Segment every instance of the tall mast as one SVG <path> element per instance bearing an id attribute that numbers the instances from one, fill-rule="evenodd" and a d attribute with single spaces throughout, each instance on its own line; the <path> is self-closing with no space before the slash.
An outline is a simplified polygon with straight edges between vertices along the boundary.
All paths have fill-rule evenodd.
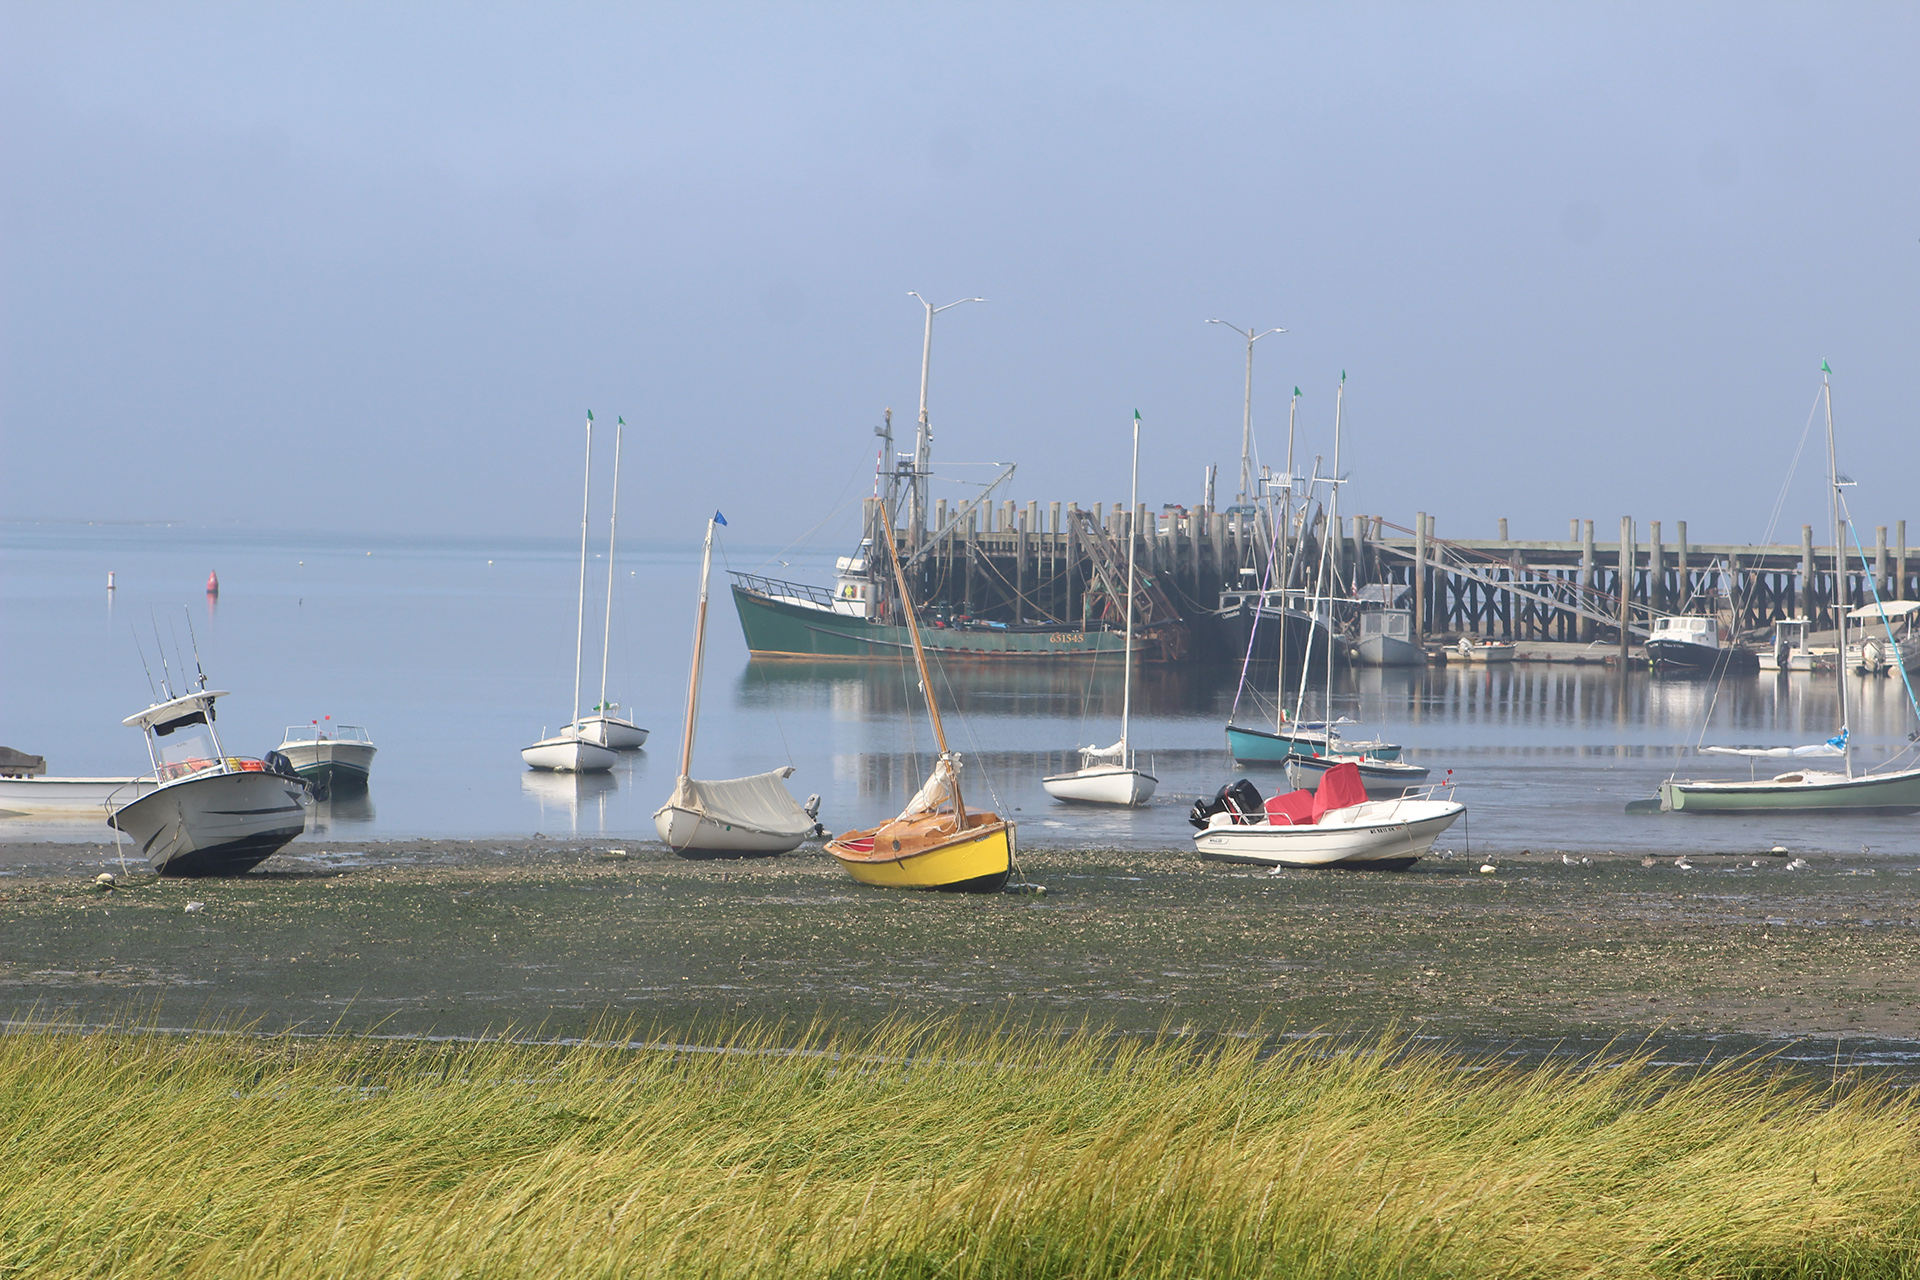
<path id="1" fill-rule="evenodd" d="M 1135 560 L 1135 547 L 1141 532 L 1132 525 L 1138 510 L 1137 494 L 1140 415 L 1136 408 L 1133 425 L 1132 468 L 1128 519 L 1125 525 L 1129 533 L 1127 568 L 1127 592 L 1121 747 L 1122 751 L 1121 764 L 1123 768 L 1131 766 L 1128 744 L 1130 728 L 1130 705 L 1133 643 Z"/>
<path id="2" fill-rule="evenodd" d="M 1846 677 L 1848 664 L 1846 660 L 1848 593 L 1841 496 L 1842 481 L 1837 469 L 1829 366 L 1823 361 L 1823 391 L 1826 409 L 1827 445 L 1831 491 L 1830 500 L 1834 534 L 1834 593 L 1836 618 L 1838 629 L 1837 660 L 1835 664 L 1843 744 L 1843 759 L 1847 775 L 1851 778 L 1851 740 Z"/>
<path id="3" fill-rule="evenodd" d="M 1286 485 L 1283 491 L 1280 539 L 1279 609 L 1275 717 L 1275 730 L 1279 732 L 1286 717 L 1285 711 L 1287 632 L 1287 589 L 1291 579 L 1292 565 L 1288 547 L 1292 532 L 1291 499 L 1294 481 L 1295 430 L 1300 389 L 1296 386 L 1290 402 L 1288 425 L 1287 466 Z M 1267 601 L 1261 600 L 1255 614 L 1255 626 L 1258 619 L 1258 611 Z M 1311 642 L 1309 635 L 1309 658 Z"/>
<path id="4" fill-rule="evenodd" d="M 696 618 L 683 737 L 683 746 L 679 774 L 681 778 L 689 777 L 694 740 L 704 655 L 704 641 L 708 608 L 711 553 L 715 522 L 721 518 L 718 512 L 709 521 L 704 543 L 700 592 Z"/>
<path id="5" fill-rule="evenodd" d="M 584 615 L 591 472 L 593 414 L 588 410 L 586 432 L 586 463 L 583 487 L 583 501 L 578 610 L 576 636 L 576 667 L 573 694 L 572 725 L 576 733 L 579 718 L 584 632 Z"/>
<path id="6" fill-rule="evenodd" d="M 916 551 L 925 533 L 927 500 L 927 482 L 930 471 L 930 449 L 932 436 L 928 410 L 928 392 L 932 319 L 940 312 L 967 302 L 985 302 L 984 297 L 964 298 L 935 308 L 915 291 L 908 292 L 926 308 L 918 417 L 914 461 L 914 471 L 910 484 L 908 517 L 910 541 Z"/>
<path id="7" fill-rule="evenodd" d="M 1341 434 L 1345 376 L 1344 369 L 1336 395 L 1336 419 L 1334 433 L 1333 475 L 1330 484 L 1328 529 L 1323 540 L 1323 562 L 1326 588 L 1322 593 L 1328 613 L 1326 632 L 1326 668 L 1324 674 L 1323 712 L 1326 723 L 1326 740 L 1330 749 L 1335 735 L 1334 720 L 1331 709 L 1331 689 L 1334 660 L 1334 640 L 1331 603 L 1334 594 L 1339 558 L 1336 552 L 1343 535 L 1338 512 L 1338 494 L 1343 481 L 1340 469 Z"/>
<path id="8" fill-rule="evenodd" d="M 906 617 L 922 689 L 932 726 L 942 759 L 948 758 L 949 752 L 919 632 L 914 602 L 907 587 L 893 534 L 892 518 L 883 507 L 883 520 L 887 533 L 886 542 L 903 612 Z M 965 827 L 965 812 L 960 790 L 958 771 L 953 771 L 952 789 L 956 818 L 956 832 Z"/>
<path id="9" fill-rule="evenodd" d="M 609 526 L 608 577 L 605 607 L 605 632 L 603 636 L 603 653 L 602 676 L 598 712 L 604 716 L 607 710 L 607 681 L 610 650 L 611 611 L 615 578 L 614 574 L 617 533 L 617 516 L 619 469 L 624 421 L 623 417 L 617 415 L 616 442 L 613 477 L 613 495 Z"/>

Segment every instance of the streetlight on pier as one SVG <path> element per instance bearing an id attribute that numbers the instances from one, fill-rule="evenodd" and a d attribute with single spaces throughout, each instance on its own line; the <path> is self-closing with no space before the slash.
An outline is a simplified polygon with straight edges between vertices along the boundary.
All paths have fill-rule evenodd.
<path id="1" fill-rule="evenodd" d="M 909 295 L 921 302 L 926 311 L 914 469 L 909 498 L 909 545 L 916 550 L 923 539 L 926 521 L 927 479 L 929 474 L 931 433 L 928 412 L 928 385 L 932 319 L 939 313 L 964 303 L 988 301 L 980 297 L 969 297 L 936 307 L 915 291 L 908 291 Z"/>
<path id="2" fill-rule="evenodd" d="M 1243 506 L 1249 503 L 1252 483 L 1250 454 L 1251 442 L 1251 385 L 1253 362 L 1253 346 L 1259 339 L 1272 334 L 1288 332 L 1282 327 L 1255 333 L 1251 328 L 1243 329 L 1219 319 L 1208 319 L 1208 323 L 1221 324 L 1244 337 L 1247 345 L 1245 395 L 1243 418 L 1243 440 L 1239 490 L 1236 503 Z"/>

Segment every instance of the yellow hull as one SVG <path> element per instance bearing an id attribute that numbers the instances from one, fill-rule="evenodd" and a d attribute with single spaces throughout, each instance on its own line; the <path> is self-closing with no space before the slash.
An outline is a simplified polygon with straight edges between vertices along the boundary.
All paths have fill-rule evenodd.
<path id="1" fill-rule="evenodd" d="M 991 815 L 977 815 L 989 820 L 945 839 L 930 839 L 922 824 L 890 823 L 871 832 L 853 832 L 828 843 L 826 847 L 857 882 L 884 887 L 997 893 L 1009 878 L 1016 841 L 1014 824 L 1002 822 Z M 920 831 L 908 830 L 901 852 L 893 853 L 891 836 L 898 828 L 923 827 Z M 952 815 L 942 815 L 949 823 Z"/>

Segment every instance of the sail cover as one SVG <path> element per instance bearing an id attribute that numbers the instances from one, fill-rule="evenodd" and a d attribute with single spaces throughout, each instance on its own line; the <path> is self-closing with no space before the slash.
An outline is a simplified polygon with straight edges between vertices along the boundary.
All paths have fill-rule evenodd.
<path id="1" fill-rule="evenodd" d="M 1722 754 L 1754 758 L 1794 758 L 1843 756 L 1849 731 L 1844 728 L 1841 733 L 1823 743 L 1789 747 L 1738 747 L 1712 746 L 1700 748 L 1703 753 Z"/>
<path id="2" fill-rule="evenodd" d="M 912 798 L 898 817 L 902 819 L 951 807 L 954 789 L 961 763 L 958 755 L 942 755 L 922 787 Z"/>
<path id="3" fill-rule="evenodd" d="M 1106 748 L 1091 746 L 1080 748 L 1083 768 L 1101 764 L 1109 764 L 1124 765 L 1126 746 L 1124 739 Z"/>
<path id="4" fill-rule="evenodd" d="M 770 834 L 805 836 L 815 825 L 783 783 L 794 769 L 790 766 L 768 773 L 727 780 L 701 781 L 680 776 L 668 806 L 685 809 L 718 823 Z"/>

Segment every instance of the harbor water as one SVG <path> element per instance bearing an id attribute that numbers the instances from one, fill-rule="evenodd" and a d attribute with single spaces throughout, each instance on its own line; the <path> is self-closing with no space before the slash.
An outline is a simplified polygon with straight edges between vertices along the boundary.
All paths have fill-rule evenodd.
<path id="1" fill-rule="evenodd" d="M 626 543 L 618 556 L 606 696 L 653 735 L 611 774 L 568 776 L 526 770 L 518 749 L 567 723 L 573 695 L 578 544 L 565 539 L 397 538 L 184 525 L 0 524 L 0 640 L 9 674 L 0 689 L 0 742 L 45 758 L 51 775 L 136 775 L 149 766 L 138 734 L 119 721 L 149 704 L 163 678 L 182 691 L 197 648 L 212 687 L 228 690 L 218 727 L 230 753 L 261 756 L 287 727 L 321 719 L 365 727 L 379 749 L 369 793 L 317 807 L 306 841 L 556 836 L 645 841 L 677 772 L 700 547 Z M 1744 761 L 1692 754 L 1693 743 L 1783 745 L 1816 742 L 1835 733 L 1839 714 L 1831 675 L 1666 679 L 1600 665 L 1596 664 L 1340 671 L 1333 682 L 1330 711 L 1357 721 L 1350 735 L 1388 738 L 1455 788 L 1470 816 L 1440 842 L 1458 852 L 1570 851 L 1916 853 L 1920 826 L 1913 817 L 1700 817 L 1625 813 L 1669 776 L 1744 776 Z M 1265 794 L 1287 786 L 1279 772 L 1235 770 L 1222 731 L 1239 695 L 1242 722 L 1271 724 L 1274 673 L 1227 668 L 1144 668 L 1134 686 L 1134 742 L 1161 785 L 1152 805 L 1138 812 L 1068 808 L 1043 794 L 1040 777 L 1075 765 L 1074 747 L 1117 738 L 1123 681 L 1117 666 L 936 667 L 952 747 L 963 754 L 968 801 L 1014 815 L 1032 856 L 1051 846 L 1190 850 L 1189 804 L 1245 772 Z M 727 778 L 792 764 L 795 795 L 820 794 L 822 819 L 835 830 L 871 824 L 896 812 L 925 776 L 933 744 L 909 665 L 749 661 L 726 586 L 725 567 L 830 584 L 833 551 L 771 553 L 744 520 L 717 547 L 706 683 L 693 774 Z M 1851 728 L 1860 768 L 1905 749 L 1915 727 L 1901 679 L 1858 680 Z M 0 817 L 0 843 L 110 840 L 100 821 Z M 591 561 L 581 705 L 600 701 L 604 548 Z M 1308 715 L 1322 715 L 1327 695 L 1316 677 L 1307 690 Z"/>

